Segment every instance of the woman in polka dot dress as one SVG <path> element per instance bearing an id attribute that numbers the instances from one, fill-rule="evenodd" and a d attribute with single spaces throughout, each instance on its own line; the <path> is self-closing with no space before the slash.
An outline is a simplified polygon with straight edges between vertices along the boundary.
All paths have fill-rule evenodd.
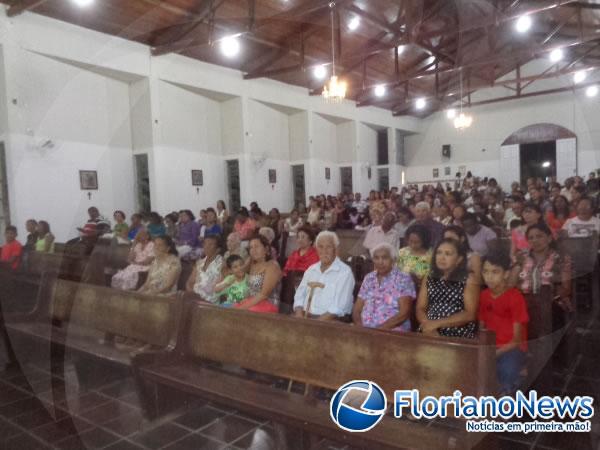
<path id="1" fill-rule="evenodd" d="M 458 337 L 473 338 L 475 334 L 479 294 L 479 284 L 472 273 L 467 271 L 467 256 L 463 248 L 454 239 L 443 239 L 434 250 L 430 274 L 423 280 L 417 304 L 417 318 L 420 324 L 420 329 L 423 333 L 451 337 Z"/>

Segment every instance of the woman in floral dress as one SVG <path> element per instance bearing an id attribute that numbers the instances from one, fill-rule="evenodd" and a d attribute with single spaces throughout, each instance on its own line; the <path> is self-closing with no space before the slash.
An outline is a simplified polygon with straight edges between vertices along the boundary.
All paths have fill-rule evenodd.
<path id="1" fill-rule="evenodd" d="M 431 238 L 428 229 L 422 225 L 416 224 L 411 226 L 406 230 L 405 239 L 408 245 L 400 249 L 398 253 L 397 266 L 400 271 L 412 275 L 418 283 L 429 273 L 431 263 L 432 253 L 430 247 Z"/>
<path id="2" fill-rule="evenodd" d="M 352 315 L 354 323 L 359 326 L 397 331 L 410 331 L 410 317 L 416 295 L 414 284 L 410 275 L 402 272 L 394 265 L 395 249 L 389 243 L 382 243 L 372 248 L 371 255 L 373 260 L 375 271 L 368 274 L 363 281 L 359 294 L 354 306 Z"/>

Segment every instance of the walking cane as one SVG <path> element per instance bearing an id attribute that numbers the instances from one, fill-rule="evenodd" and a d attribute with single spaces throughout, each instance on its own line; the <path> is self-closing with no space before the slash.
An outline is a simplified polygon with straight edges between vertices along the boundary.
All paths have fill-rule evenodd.
<path id="1" fill-rule="evenodd" d="M 304 318 L 307 318 L 312 302 L 313 297 L 315 289 L 318 288 L 325 289 L 325 284 L 318 282 L 309 282 L 307 284 L 310 290 L 307 303 L 304 309 Z M 291 392 L 293 381 L 291 378 L 288 383 L 288 387 L 287 392 Z M 309 385 L 305 385 L 305 390 L 304 395 L 306 395 L 308 390 Z"/>
<path id="2" fill-rule="evenodd" d="M 310 290 L 308 299 L 306 307 L 304 313 L 304 318 L 307 318 L 311 306 L 314 293 L 315 289 L 318 288 L 324 289 L 325 287 L 326 286 L 322 283 L 318 282 L 309 282 L 307 284 Z"/>

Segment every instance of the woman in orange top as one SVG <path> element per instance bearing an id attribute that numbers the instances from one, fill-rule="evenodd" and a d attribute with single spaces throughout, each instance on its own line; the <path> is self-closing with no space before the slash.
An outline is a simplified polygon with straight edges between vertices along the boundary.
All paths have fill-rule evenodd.
<path id="1" fill-rule="evenodd" d="M 554 236 L 561 230 L 566 220 L 575 216 L 575 213 L 570 211 L 569 203 L 566 197 L 559 195 L 553 201 L 552 206 L 552 210 L 547 212 L 546 217 L 546 222 L 552 231 Z"/>

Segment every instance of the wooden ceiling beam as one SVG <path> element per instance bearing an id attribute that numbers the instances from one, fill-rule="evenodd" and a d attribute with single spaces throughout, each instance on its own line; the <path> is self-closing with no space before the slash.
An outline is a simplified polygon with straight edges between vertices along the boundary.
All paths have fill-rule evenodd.
<path id="1" fill-rule="evenodd" d="M 301 39 L 301 47 L 299 56 L 301 60 L 301 68 L 305 62 L 305 52 L 304 50 L 307 39 L 319 31 L 320 28 L 309 22 L 305 22 L 298 26 L 279 40 L 280 48 L 276 49 L 274 53 L 258 66 L 251 69 L 245 70 L 246 74 L 243 78 L 248 79 L 253 79 L 268 76 L 264 73 L 273 73 L 271 67 L 277 62 L 289 55 L 292 49 L 289 42 L 300 35 Z"/>
<path id="2" fill-rule="evenodd" d="M 311 13 L 316 12 L 328 7 L 328 2 L 321 0 L 309 0 L 291 9 L 267 18 L 256 19 L 252 22 L 253 26 L 252 30 L 248 29 L 249 18 L 233 19 L 215 19 L 213 22 L 215 28 L 230 34 L 239 34 L 243 33 L 245 38 L 264 45 L 265 40 L 259 41 L 247 33 L 250 31 L 255 32 L 260 29 L 269 25 L 279 23 L 282 21 L 295 22 L 300 22 L 303 16 Z M 201 39 L 195 38 L 188 38 L 170 42 L 152 49 L 152 53 L 156 56 L 174 52 L 179 52 L 197 46 L 204 45 L 207 43 Z M 183 8 L 167 4 L 159 0 L 139 0 L 171 12 L 176 12 L 180 14 L 190 14 Z M 207 17 L 195 14 L 190 16 L 191 20 L 202 23 L 207 21 Z M 344 2 L 349 0 L 338 0 L 337 3 Z M 270 44 L 271 48 L 278 44 Z"/>
<path id="3" fill-rule="evenodd" d="M 33 10 L 39 6 L 47 2 L 47 0 L 21 0 L 16 2 L 15 2 L 9 6 L 6 12 L 8 17 L 13 17 L 27 11 Z"/>
<path id="4" fill-rule="evenodd" d="M 500 25 L 501 23 L 513 21 L 526 14 L 529 15 L 536 14 L 561 7 L 572 6 L 577 6 L 578 1 L 574 0 L 567 0 L 563 1 L 556 1 L 550 4 L 544 6 L 525 8 L 517 12 L 503 16 L 505 17 L 493 17 L 470 23 L 464 26 L 456 28 L 446 28 L 424 33 L 423 33 L 421 37 L 426 39 L 446 35 L 449 33 L 463 33 L 480 29 L 485 28 L 489 26 Z"/>
<path id="5" fill-rule="evenodd" d="M 513 96 L 506 97 L 506 99 L 511 99 L 539 95 L 538 92 L 552 93 L 566 91 L 574 89 L 573 86 L 548 90 L 523 93 L 524 89 L 533 82 L 543 79 L 550 79 L 572 74 L 580 70 L 589 71 L 600 69 L 600 65 L 596 65 L 578 69 L 577 70 L 565 68 L 557 71 L 550 72 L 546 70 L 540 74 L 529 76 L 512 78 L 512 79 L 497 81 L 491 86 L 487 84 L 472 85 L 463 93 L 466 96 L 480 90 L 489 88 L 504 87 L 511 88 L 513 84 L 517 86 L 527 81 L 527 84 L 521 86 L 520 90 L 512 88 L 517 94 Z M 445 105 L 449 106 L 459 100 L 457 96 L 448 94 L 448 96 L 456 97 L 449 101 L 445 101 Z M 495 99 L 478 102 L 472 102 L 471 106 L 489 103 L 493 103 Z M 574 87 L 578 89 L 582 87 L 586 87 L 590 85 L 597 84 L 597 82 L 592 82 L 587 84 L 579 84 Z M 429 96 L 425 99 L 432 100 L 436 100 L 435 97 Z M 399 106 L 403 108 L 404 104 L 400 105 L 395 105 L 394 110 Z"/>
<path id="6" fill-rule="evenodd" d="M 437 70 L 441 74 L 452 73 L 463 69 L 479 67 L 496 63 L 510 61 L 517 61 L 529 58 L 535 58 L 556 48 L 566 48 L 580 45 L 595 41 L 600 40 L 600 36 L 596 34 L 559 45 L 544 46 L 537 48 L 529 49 L 497 55 L 493 57 L 471 62 L 457 66 Z M 405 81 L 409 81 L 435 75 L 436 71 L 423 72 L 402 78 L 392 83 L 387 83 L 386 87 L 396 87 L 402 85 Z M 369 89 L 375 86 L 368 86 Z"/>

